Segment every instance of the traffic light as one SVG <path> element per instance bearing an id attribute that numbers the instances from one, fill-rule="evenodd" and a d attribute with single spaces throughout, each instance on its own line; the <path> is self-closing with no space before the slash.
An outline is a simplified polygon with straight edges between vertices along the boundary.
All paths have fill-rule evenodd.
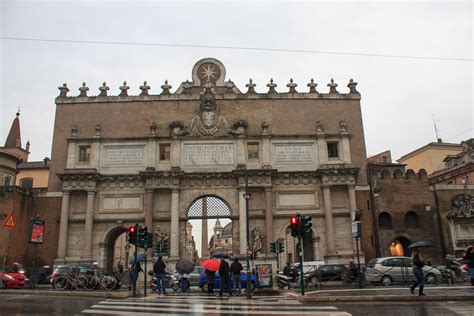
<path id="1" fill-rule="evenodd" d="M 298 214 L 294 215 L 291 215 L 290 219 L 291 235 L 291 236 L 296 237 L 301 235 L 300 232 L 300 215 Z"/>
<path id="2" fill-rule="evenodd" d="M 153 246 L 153 234 L 151 233 L 147 233 L 145 243 L 146 248 L 152 248 Z"/>
<path id="3" fill-rule="evenodd" d="M 257 258 L 257 254 L 256 251 L 255 253 L 253 249 L 249 249 L 249 257 L 251 260 L 255 260 Z"/>
<path id="4" fill-rule="evenodd" d="M 309 216 L 301 216 L 301 222 L 302 232 L 302 236 L 310 236 L 312 231 L 311 229 L 312 225 L 311 221 L 313 217 Z"/>
<path id="5" fill-rule="evenodd" d="M 146 241 L 147 237 L 147 228 L 145 225 L 144 227 L 140 226 L 138 227 L 137 236 L 137 245 L 142 248 L 146 247 L 145 246 Z"/>
<path id="6" fill-rule="evenodd" d="M 270 243 L 270 251 L 273 253 L 278 253 L 277 250 L 277 244 L 275 242 L 271 242 L 273 243 Z"/>
<path id="7" fill-rule="evenodd" d="M 278 246 L 278 253 L 283 253 L 285 249 L 284 244 L 282 240 L 277 240 Z"/>
<path id="8" fill-rule="evenodd" d="M 128 230 L 128 243 L 135 245 L 136 245 L 137 241 L 136 226 L 130 226 Z"/>

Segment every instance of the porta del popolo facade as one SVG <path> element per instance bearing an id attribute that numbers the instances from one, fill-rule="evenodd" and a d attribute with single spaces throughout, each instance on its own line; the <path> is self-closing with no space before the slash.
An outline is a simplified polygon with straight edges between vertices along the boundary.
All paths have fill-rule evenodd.
<path id="1" fill-rule="evenodd" d="M 96 261 L 103 267 L 111 267 L 114 241 L 131 226 L 138 222 L 153 231 L 158 229 L 169 236 L 170 254 L 168 261 L 174 262 L 185 255 L 186 223 L 189 219 L 228 217 L 232 220 L 232 245 L 234 254 L 246 253 L 246 222 L 245 179 L 248 179 L 250 231 L 259 233 L 263 240 L 259 258 L 276 258 L 269 251 L 269 243 L 279 239 L 286 241 L 285 253 L 279 259 L 293 261 L 297 259 L 293 239 L 288 234 L 289 216 L 297 212 L 313 217 L 313 236 L 304 239 L 304 260 L 324 260 L 329 263 L 346 262 L 354 259 L 356 246 L 351 235 L 351 210 L 366 208 L 366 155 L 360 101 L 355 82 L 349 81 L 347 93 L 339 93 L 333 80 L 327 86 L 328 93 L 319 93 L 313 80 L 302 90 L 291 80 L 285 92 L 277 92 L 273 79 L 267 84 L 268 92 L 258 93 L 252 80 L 246 85 L 247 91 L 241 92 L 232 81 L 226 79 L 226 69 L 220 61 L 208 57 L 196 63 L 192 69 L 192 81 L 185 80 L 174 93 L 166 81 L 160 94 L 153 94 L 146 82 L 140 87 L 141 95 L 129 96 L 127 83 L 122 85 L 118 96 L 109 96 L 106 84 L 100 87 L 99 96 L 88 96 L 88 88 L 84 82 L 78 96 L 67 96 L 69 89 L 64 84 L 56 101 L 56 114 L 48 195 L 62 200 L 57 258 L 55 263 Z M 191 207 L 204 197 L 213 197 L 227 207 L 203 210 Z"/>

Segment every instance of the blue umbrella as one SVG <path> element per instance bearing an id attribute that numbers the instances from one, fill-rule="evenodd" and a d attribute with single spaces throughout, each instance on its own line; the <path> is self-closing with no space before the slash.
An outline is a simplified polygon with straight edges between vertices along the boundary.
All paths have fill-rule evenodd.
<path id="1" fill-rule="evenodd" d="M 214 258 L 219 258 L 230 259 L 230 258 L 229 254 L 220 252 L 218 253 L 216 253 L 211 256 Z"/>
<path id="2" fill-rule="evenodd" d="M 138 254 L 136 262 L 134 257 L 132 257 L 129 261 L 130 264 L 134 264 L 138 262 L 144 261 L 146 258 L 146 254 Z"/>

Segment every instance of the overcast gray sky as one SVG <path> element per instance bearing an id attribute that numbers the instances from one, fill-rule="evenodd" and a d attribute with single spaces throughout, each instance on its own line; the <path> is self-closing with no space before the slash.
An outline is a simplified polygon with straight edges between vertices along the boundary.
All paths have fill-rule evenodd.
<path id="1" fill-rule="evenodd" d="M 31 142 L 31 161 L 50 156 L 55 108 L 54 100 L 58 93 L 57 87 L 66 82 L 71 90 L 70 95 L 78 95 L 80 86 L 84 80 L 90 88 L 89 95 L 98 95 L 98 87 L 106 80 L 111 89 L 108 94 L 117 95 L 124 79 L 131 88 L 128 94 L 137 95 L 141 84 L 146 79 L 151 87 L 150 93 L 158 94 L 165 79 L 176 89 L 181 82 L 191 78 L 191 68 L 199 59 L 212 56 L 223 62 L 227 71 L 227 79 L 231 78 L 243 92 L 250 77 L 257 85 L 257 92 L 266 92 L 269 79 L 274 78 L 280 92 L 287 91 L 286 85 L 292 77 L 301 91 L 306 91 L 309 78 L 315 78 L 320 92 L 328 92 L 327 82 L 334 78 L 340 92 L 347 92 L 346 83 L 352 78 L 359 83 L 368 156 L 391 148 L 393 159 L 435 140 L 432 114 L 444 141 L 456 142 L 473 137 L 473 10 L 471 1 L 377 2 L 364 1 L 262 2 L 247 1 L 237 2 L 80 1 L 1 1 L 1 24 L 0 145 L 4 143 L 18 105 L 21 109 L 22 140 Z M 60 42 L 23 41 L 7 38 L 171 44 L 267 48 L 389 55 L 416 56 L 421 58 L 396 58 L 342 54 L 301 53 L 273 51 L 161 46 L 116 45 Z M 431 57 L 468 60 L 439 60 Z"/>

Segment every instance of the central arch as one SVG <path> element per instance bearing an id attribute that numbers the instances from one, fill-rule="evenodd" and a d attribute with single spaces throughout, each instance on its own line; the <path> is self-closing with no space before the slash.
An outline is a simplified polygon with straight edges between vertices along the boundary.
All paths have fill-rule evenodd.
<path id="1" fill-rule="evenodd" d="M 192 230 L 193 226 L 197 226 L 197 243 L 199 246 L 195 248 L 202 250 L 198 253 L 202 259 L 216 252 L 224 252 L 230 255 L 235 253 L 234 249 L 233 234 L 232 211 L 228 202 L 216 195 L 201 195 L 190 203 L 186 211 L 187 227 Z M 188 236 L 187 239 L 191 239 L 194 243 L 194 236 Z M 222 226 L 220 220 L 223 221 Z M 208 234 L 213 231 L 213 234 Z"/>

